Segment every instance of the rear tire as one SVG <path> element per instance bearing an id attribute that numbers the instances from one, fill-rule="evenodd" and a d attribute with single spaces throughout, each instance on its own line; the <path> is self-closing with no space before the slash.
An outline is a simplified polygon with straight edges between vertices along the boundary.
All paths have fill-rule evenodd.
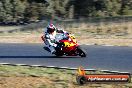
<path id="1" fill-rule="evenodd" d="M 55 55 L 58 57 L 63 56 L 63 54 L 61 50 L 61 46 L 60 44 L 59 46 L 60 42 L 55 49 L 56 51 Z"/>
<path id="2" fill-rule="evenodd" d="M 56 53 L 55 55 L 58 57 L 63 56 L 63 54 Z"/>
<path id="3" fill-rule="evenodd" d="M 57 52 L 54 54 L 58 57 L 63 56 L 63 53 L 59 52 Z"/>
<path id="4" fill-rule="evenodd" d="M 79 54 L 79 56 L 84 57 L 86 57 L 86 51 L 84 50 L 79 46 L 78 48 L 77 46 L 77 50 Z"/>

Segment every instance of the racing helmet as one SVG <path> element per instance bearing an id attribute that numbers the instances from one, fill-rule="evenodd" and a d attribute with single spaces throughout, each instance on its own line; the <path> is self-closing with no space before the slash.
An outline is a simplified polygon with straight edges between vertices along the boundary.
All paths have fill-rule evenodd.
<path id="1" fill-rule="evenodd" d="M 53 33 L 55 31 L 55 27 L 51 22 L 47 27 L 47 32 L 49 33 Z"/>

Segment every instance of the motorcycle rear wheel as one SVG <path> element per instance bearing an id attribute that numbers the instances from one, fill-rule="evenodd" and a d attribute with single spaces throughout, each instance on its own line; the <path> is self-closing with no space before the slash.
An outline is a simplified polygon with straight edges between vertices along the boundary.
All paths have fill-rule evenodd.
<path id="1" fill-rule="evenodd" d="M 61 53 L 56 53 L 54 54 L 58 57 L 63 56 L 63 54 Z"/>

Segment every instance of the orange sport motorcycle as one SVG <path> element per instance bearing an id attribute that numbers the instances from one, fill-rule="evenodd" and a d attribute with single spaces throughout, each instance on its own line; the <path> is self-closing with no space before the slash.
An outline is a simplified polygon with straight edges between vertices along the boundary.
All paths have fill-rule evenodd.
<path id="1" fill-rule="evenodd" d="M 62 55 L 71 56 L 77 56 L 86 57 L 86 52 L 78 45 L 76 40 L 74 36 L 70 34 L 60 33 L 56 35 L 56 41 L 57 47 L 55 47 L 56 52 L 55 55 L 58 56 L 64 56 Z M 44 47 L 44 49 L 50 52 L 50 51 L 48 47 Z M 44 41 L 44 37 L 41 37 L 43 41 Z"/>

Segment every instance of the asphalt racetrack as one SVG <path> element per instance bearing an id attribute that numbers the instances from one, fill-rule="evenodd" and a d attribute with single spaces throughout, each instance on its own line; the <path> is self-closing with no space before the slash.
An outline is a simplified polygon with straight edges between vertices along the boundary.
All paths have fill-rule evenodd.
<path id="1" fill-rule="evenodd" d="M 43 44 L 17 44 L 11 43 L 13 44 L 7 43 L 9 44 L 2 44 L 1 42 L 0 47 L 0 63 L 4 63 L 19 64 L 37 65 L 50 66 L 67 67 L 77 68 L 80 66 L 84 66 L 85 69 L 90 69 L 107 70 L 116 71 L 127 72 L 131 72 L 132 74 L 132 47 L 128 47 L 110 46 L 106 46 L 84 45 L 80 46 L 82 47 L 86 50 L 87 54 L 87 56 L 86 58 L 76 57 L 69 57 L 65 56 L 61 57 L 58 58 L 48 52 L 43 49 Z"/>

